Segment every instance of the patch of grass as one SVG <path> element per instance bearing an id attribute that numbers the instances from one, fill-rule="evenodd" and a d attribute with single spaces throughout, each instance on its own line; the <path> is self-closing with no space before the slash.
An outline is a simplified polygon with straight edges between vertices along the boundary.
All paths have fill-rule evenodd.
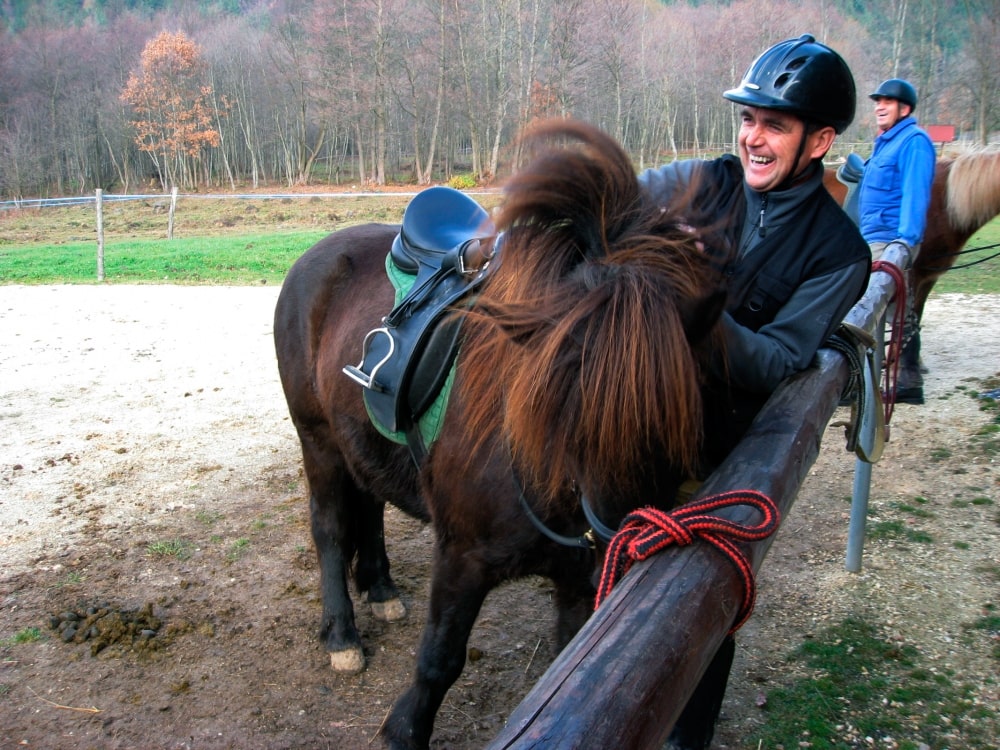
<path id="1" fill-rule="evenodd" d="M 986 260 L 996 249 L 988 250 L 978 250 L 961 255 L 956 259 L 955 266 L 963 266 L 980 260 L 985 261 L 968 269 L 955 268 L 942 276 L 933 289 L 935 293 L 944 293 L 959 292 L 971 294 L 993 294 L 1000 293 L 1000 263 Z M 966 242 L 965 250 L 970 250 L 1000 243 L 1000 218 L 995 218 L 983 227 Z"/>
<path id="2" fill-rule="evenodd" d="M 133 240 L 107 243 L 103 252 L 106 280 L 122 283 L 152 282 L 198 284 L 235 284 L 280 283 L 293 261 L 326 233 L 320 232 L 160 240 Z M 72 242 L 64 245 L 5 249 L 0 253 L 0 276 L 7 282 L 27 284 L 69 282 L 67 283 L 96 282 L 96 250 L 93 242 Z"/>
<path id="3" fill-rule="evenodd" d="M 956 725 L 974 743 L 966 747 L 985 748 L 992 738 L 982 735 L 975 721 L 979 714 L 972 700 L 973 687 L 964 685 L 951 674 L 940 674 L 922 664 L 920 654 L 911 646 L 887 640 L 874 626 L 859 618 L 849 618 L 802 644 L 790 657 L 791 662 L 803 663 L 810 674 L 768 694 L 765 723 L 756 739 L 763 748 L 806 746 L 815 750 L 843 750 L 860 747 L 893 747 L 902 750 L 916 750 L 921 745 L 936 748 L 952 747 Z"/>
<path id="4" fill-rule="evenodd" d="M 57 589 L 67 586 L 77 585 L 84 581 L 84 577 L 79 571 L 70 571 L 63 579 L 56 584 Z"/>
<path id="5" fill-rule="evenodd" d="M 915 517 L 922 518 L 934 518 L 935 514 L 931 511 L 925 508 L 915 505 L 911 505 L 907 503 L 894 503 L 894 507 Z M 919 497 L 915 499 L 915 503 L 922 504 L 927 503 L 926 499 Z"/>
<path id="6" fill-rule="evenodd" d="M 213 525 L 223 518 L 223 514 L 215 511 L 198 511 L 195 515 L 195 519 L 200 523 L 207 526 Z"/>
<path id="7" fill-rule="evenodd" d="M 43 636 L 39 627 L 27 627 L 19 631 L 10 637 L 0 640 L 0 646 L 6 647 L 36 642 L 42 640 Z"/>
<path id="8" fill-rule="evenodd" d="M 1000 371 L 992 376 L 977 381 L 976 386 L 968 395 L 977 400 L 980 410 L 989 416 L 989 421 L 978 429 L 972 436 L 971 445 L 985 456 L 992 458 L 1000 455 Z"/>
<path id="9" fill-rule="evenodd" d="M 234 562 L 246 555 L 249 550 L 250 544 L 250 540 L 246 538 L 240 538 L 233 542 L 230 546 L 226 554 L 226 559 L 230 562 Z"/>
<path id="10" fill-rule="evenodd" d="M 982 564 L 976 565 L 973 569 L 974 572 L 986 575 L 991 577 L 1000 582 L 1000 564 L 989 563 L 987 564 Z"/>
<path id="11" fill-rule="evenodd" d="M 932 449 L 930 453 L 930 459 L 935 462 L 938 462 L 946 460 L 952 457 L 952 452 L 948 447 L 939 446 Z"/>
<path id="12" fill-rule="evenodd" d="M 293 262 L 316 241 L 337 229 L 371 221 L 398 224 L 412 195 L 389 192 L 377 196 L 330 195 L 274 199 L 235 197 L 183 198 L 178 202 L 174 238 L 166 240 L 167 216 L 152 203 L 134 200 L 105 204 L 104 266 L 106 283 L 158 283 L 250 285 L 280 283 Z M 0 284 L 97 283 L 96 214 L 92 205 L 23 210 L 4 213 L 0 226 Z M 475 195 L 487 211 L 501 202 L 500 193 Z"/>
<path id="13" fill-rule="evenodd" d="M 925 532 L 910 526 L 904 521 L 897 519 L 892 520 L 880 520 L 869 524 L 867 531 L 868 537 L 874 540 L 899 540 L 917 543 L 933 543 L 933 537 Z"/>
<path id="14" fill-rule="evenodd" d="M 1000 616 L 993 605 L 987 605 L 986 609 L 988 613 L 968 626 L 968 629 L 986 631 L 991 638 L 992 644 L 991 655 L 993 659 L 1000 660 Z"/>
<path id="15" fill-rule="evenodd" d="M 189 559 L 194 550 L 194 545 L 189 541 L 178 539 L 173 539 L 153 542 L 147 545 L 147 554 L 154 557 L 173 557 L 179 560 Z"/>

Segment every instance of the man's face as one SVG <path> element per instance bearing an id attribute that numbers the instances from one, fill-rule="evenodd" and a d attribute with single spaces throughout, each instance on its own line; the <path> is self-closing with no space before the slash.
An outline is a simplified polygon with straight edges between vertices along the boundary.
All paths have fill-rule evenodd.
<path id="1" fill-rule="evenodd" d="M 808 142 L 800 157 L 796 161 L 805 128 L 804 122 L 796 116 L 778 111 L 747 106 L 741 110 L 741 126 L 738 139 L 740 156 L 747 184 L 756 191 L 763 192 L 775 189 L 790 175 L 798 174 L 811 159 L 812 150 Z M 813 141 L 812 136 L 806 136 L 807 141 Z"/>
<path id="2" fill-rule="evenodd" d="M 884 97 L 877 97 L 874 101 L 874 112 L 876 120 L 876 124 L 879 132 L 883 132 L 891 128 L 901 119 L 906 116 L 903 111 L 904 107 L 908 114 L 909 107 L 895 99 Z"/>

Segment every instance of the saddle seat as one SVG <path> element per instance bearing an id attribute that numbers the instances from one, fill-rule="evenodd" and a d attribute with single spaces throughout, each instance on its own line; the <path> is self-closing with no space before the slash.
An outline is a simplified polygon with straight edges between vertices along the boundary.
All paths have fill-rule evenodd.
<path id="1" fill-rule="evenodd" d="M 426 189 L 413 198 L 405 210 L 401 229 L 391 247 L 390 254 L 393 263 L 404 273 L 418 274 L 421 264 L 436 268 L 441 267 L 447 255 L 471 239 L 481 239 L 492 236 L 495 232 L 487 213 L 478 203 L 467 195 L 451 188 L 438 186 Z"/>
<path id="2" fill-rule="evenodd" d="M 470 197 L 451 188 L 437 187 L 422 191 L 407 205 L 400 230 L 386 258 L 386 272 L 396 291 L 395 304 L 379 326 L 365 335 L 360 363 L 343 367 L 344 373 L 363 386 L 364 402 L 373 425 L 387 438 L 408 445 L 418 465 L 440 429 L 460 340 L 461 316 L 452 313 L 456 305 L 472 294 L 487 276 L 495 244 L 495 230 L 487 212 Z"/>

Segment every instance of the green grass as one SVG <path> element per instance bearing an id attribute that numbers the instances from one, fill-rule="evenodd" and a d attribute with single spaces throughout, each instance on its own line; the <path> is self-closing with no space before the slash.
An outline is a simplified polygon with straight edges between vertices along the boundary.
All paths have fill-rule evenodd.
<path id="1" fill-rule="evenodd" d="M 239 538 L 230 545 L 226 555 L 227 561 L 234 562 L 246 555 L 249 551 L 250 545 L 250 540 L 246 538 Z"/>
<path id="2" fill-rule="evenodd" d="M 188 559 L 192 554 L 194 550 L 194 545 L 189 541 L 178 539 L 165 540 L 153 542 L 147 545 L 147 553 L 153 557 L 173 557 L 180 560 Z"/>
<path id="3" fill-rule="evenodd" d="M 407 199 L 386 197 L 366 204 L 356 199 L 330 204 L 313 200 L 272 203 L 254 214 L 256 223 L 252 229 L 243 218 L 251 201 L 223 201 L 186 207 L 177 215 L 183 218 L 183 236 L 162 240 L 165 218 L 151 215 L 148 206 L 126 206 L 116 209 L 123 213 L 108 230 L 104 254 L 106 283 L 149 283 L 247 285 L 280 283 L 294 260 L 321 237 L 348 224 L 367 220 L 397 222 Z M 93 233 L 93 209 L 48 209 L 16 216 L 0 216 L 0 284 L 97 283 L 96 240 L 81 239 Z M 957 269 L 945 274 L 935 285 L 935 293 L 1000 293 L 1000 257 L 966 269 Z M 1000 242 L 1000 216 L 974 234 L 965 247 L 971 248 Z M 964 265 L 994 253 L 996 248 L 960 256 L 955 265 Z M 489 197 L 480 200 L 489 209 L 499 198 Z M 137 235 L 129 239 L 115 239 L 123 233 Z M 318 225 L 323 227 L 312 231 L 303 227 Z M 319 211 L 322 222 L 311 219 Z M 223 220 L 232 215 L 241 221 Z M 272 231 L 279 224 L 285 229 Z"/>
<path id="4" fill-rule="evenodd" d="M 984 293 L 993 294 L 1000 293 L 1000 256 L 988 260 L 986 259 L 1000 251 L 1000 247 L 971 252 L 958 256 L 955 261 L 955 266 L 962 266 L 981 260 L 982 262 L 967 268 L 954 268 L 939 279 L 934 288 L 934 293 L 958 293 L 979 294 Z M 965 250 L 1000 244 L 1000 216 L 987 224 L 968 240 L 965 246 Z"/>
<path id="5" fill-rule="evenodd" d="M 894 540 L 918 543 L 933 543 L 933 537 L 922 530 L 912 527 L 902 520 L 894 519 L 869 522 L 867 533 L 870 539 L 887 541 Z"/>
<path id="6" fill-rule="evenodd" d="M 40 628 L 34 627 L 28 627 L 19 631 L 9 638 L 0 639 L 0 646 L 6 647 L 23 644 L 37 642 L 43 638 Z"/>
<path id="7" fill-rule="evenodd" d="M 926 747 L 936 750 L 957 746 L 954 740 L 956 728 L 961 731 L 965 748 L 992 748 L 988 729 L 977 726 L 987 709 L 973 702 L 973 689 L 957 676 L 925 663 L 914 647 L 887 639 L 876 627 L 858 618 L 849 618 L 802 644 L 790 657 L 790 661 L 803 667 L 808 674 L 767 694 L 767 719 L 754 743 L 762 749 L 807 747 L 817 750 L 844 750 L 861 747 L 888 747 L 910 750 Z M 974 625 L 987 631 L 996 624 L 991 621 Z"/>
<path id="8" fill-rule="evenodd" d="M 327 232 L 294 232 L 279 234 L 240 236 L 223 236 L 175 239 L 118 241 L 106 243 L 104 254 L 105 279 L 118 283 L 167 283 L 243 285 L 281 282 L 292 262 Z M 59 245 L 43 245 L 0 249 L 0 278 L 5 283 L 35 284 L 52 283 L 95 283 L 97 279 L 96 243 L 90 242 L 71 242 Z"/>
<path id="9" fill-rule="evenodd" d="M 994 375 L 979 381 L 976 389 L 969 394 L 978 401 L 980 410 L 989 416 L 989 421 L 978 430 L 973 436 L 972 443 L 983 455 L 992 458 L 1000 455 L 1000 400 L 982 395 L 1000 390 L 1000 371 Z"/>

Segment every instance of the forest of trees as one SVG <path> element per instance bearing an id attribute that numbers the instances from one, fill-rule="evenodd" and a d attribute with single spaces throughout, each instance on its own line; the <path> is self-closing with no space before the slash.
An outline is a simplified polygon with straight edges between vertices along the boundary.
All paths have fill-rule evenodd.
<path id="1" fill-rule="evenodd" d="M 859 89 L 858 118 L 842 139 L 847 147 L 871 142 L 873 117 L 866 96 L 884 77 L 905 76 L 920 89 L 919 119 L 926 124 L 953 124 L 966 139 L 983 143 L 1000 128 L 1000 13 L 994 0 L 527 0 L 38 0 L 0 0 L 0 197 L 9 198 L 120 192 L 333 184 L 431 183 L 458 175 L 485 184 L 518 163 L 514 135 L 535 117 L 572 116 L 597 124 L 623 142 L 640 168 L 676 157 L 732 149 L 737 125 L 736 111 L 719 94 L 737 83 L 753 57 L 775 41 L 808 32 L 837 49 L 853 68 Z"/>

